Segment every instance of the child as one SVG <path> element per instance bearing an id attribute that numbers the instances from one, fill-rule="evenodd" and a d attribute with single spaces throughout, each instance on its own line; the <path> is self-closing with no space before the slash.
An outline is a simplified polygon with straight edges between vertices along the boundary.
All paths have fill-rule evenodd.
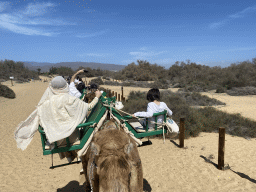
<path id="1" fill-rule="evenodd" d="M 160 102 L 160 93 L 159 89 L 155 88 L 152 89 L 150 89 L 147 94 L 147 100 L 150 101 L 147 106 L 147 111 L 145 112 L 137 112 L 132 115 L 134 117 L 144 117 L 149 118 L 149 128 L 152 130 L 154 128 L 155 124 L 153 123 L 151 123 L 151 121 L 155 122 L 155 117 L 153 117 L 153 114 L 156 113 L 162 112 L 167 109 L 167 113 L 170 117 L 172 114 L 172 112 L 164 102 Z M 163 115 L 159 116 L 158 115 L 157 122 L 161 124 L 164 120 L 164 119 Z M 146 126 L 146 121 L 144 120 L 142 121 L 139 122 L 145 126 Z"/>

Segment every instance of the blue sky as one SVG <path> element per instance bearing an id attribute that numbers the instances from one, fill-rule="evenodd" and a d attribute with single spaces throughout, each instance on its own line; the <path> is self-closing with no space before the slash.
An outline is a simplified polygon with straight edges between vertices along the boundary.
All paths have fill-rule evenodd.
<path id="1" fill-rule="evenodd" d="M 169 66 L 176 61 L 190 61 L 211 66 L 227 66 L 232 62 L 250 60 L 256 56 L 256 0 L 220 0 L 211 1 L 199 0 L 181 0 L 177 1 L 163 0 L 131 0 L 127 1 L 115 0 L 76 0 L 72 1 L 58 0 L 22 0 L 4 1 L 0 0 L 0 60 L 8 59 L 18 61 L 50 62 L 50 63 L 79 61 L 86 62 L 96 62 L 126 65 L 139 59 L 165 66 Z"/>

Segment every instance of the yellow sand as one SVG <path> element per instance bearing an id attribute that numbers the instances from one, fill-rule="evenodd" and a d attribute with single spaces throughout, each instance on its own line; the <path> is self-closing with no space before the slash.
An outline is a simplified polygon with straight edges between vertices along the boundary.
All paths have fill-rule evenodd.
<path id="1" fill-rule="evenodd" d="M 247 140 L 242 138 L 226 135 L 225 162 L 230 165 L 232 170 L 222 171 L 219 170 L 213 165 L 218 163 L 218 133 L 201 133 L 199 137 L 185 140 L 185 145 L 188 149 L 181 149 L 176 146 L 175 143 L 179 144 L 179 140 L 169 141 L 168 139 L 164 145 L 162 140 L 152 139 L 153 145 L 140 147 L 139 151 L 143 166 L 144 182 L 144 187 L 145 191 L 161 192 L 191 192 L 195 191 L 200 192 L 213 192 L 217 191 L 221 192 L 246 191 L 254 192 L 256 189 L 256 154 L 255 149 L 256 143 L 255 139 Z M 16 147 L 16 143 L 14 139 L 14 131 L 19 123 L 27 118 L 34 109 L 48 85 L 49 84 L 37 81 L 23 84 L 16 84 L 12 87 L 9 81 L 3 84 L 10 86 L 16 94 L 16 99 L 8 99 L 0 97 L 0 131 L 1 139 L 0 150 L 1 154 L 0 163 L 0 192 L 6 192 L 19 191 L 30 192 L 83 191 L 83 186 L 79 184 L 79 172 L 81 168 L 81 164 L 76 164 L 54 169 L 48 169 L 51 165 L 51 155 L 43 156 L 40 136 L 38 132 L 26 150 L 22 151 Z M 256 102 L 256 96 L 233 97 L 223 94 L 217 94 L 205 93 L 227 103 L 227 106 L 218 109 L 232 113 L 240 113 L 244 116 L 256 120 L 255 112 Z M 125 87 L 124 92 L 126 97 L 131 90 L 143 90 L 147 91 L 148 89 Z M 59 160 L 58 155 L 54 155 L 54 164 L 66 163 L 66 160 Z M 215 156 L 212 160 L 213 164 L 205 162 L 204 158 L 206 158 L 211 155 Z M 111 90 L 120 92 L 120 87 L 111 87 Z"/>

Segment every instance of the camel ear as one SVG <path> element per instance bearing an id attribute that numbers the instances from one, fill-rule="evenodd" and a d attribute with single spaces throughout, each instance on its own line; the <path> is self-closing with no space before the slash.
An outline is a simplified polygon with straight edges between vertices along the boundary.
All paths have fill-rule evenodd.
<path id="1" fill-rule="evenodd" d="M 93 142 L 91 144 L 91 150 L 94 155 L 99 155 L 100 151 L 100 146 L 97 144 Z"/>
<path id="2" fill-rule="evenodd" d="M 124 152 L 129 155 L 131 151 L 132 151 L 134 146 L 133 147 L 133 143 L 128 143 L 130 144 L 126 144 L 124 148 Z"/>

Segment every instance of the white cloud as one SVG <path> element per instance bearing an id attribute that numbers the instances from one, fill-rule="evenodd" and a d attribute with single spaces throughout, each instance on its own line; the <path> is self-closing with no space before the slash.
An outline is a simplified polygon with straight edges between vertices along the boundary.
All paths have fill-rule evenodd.
<path id="1" fill-rule="evenodd" d="M 130 52 L 129 54 L 136 57 L 150 57 L 159 55 L 166 52 L 167 51 L 155 52 L 151 51 L 149 52 Z"/>
<path id="2" fill-rule="evenodd" d="M 230 15 L 227 17 L 235 19 L 236 18 L 241 18 L 245 16 L 245 15 L 250 13 L 251 12 L 255 12 L 256 11 L 256 7 L 249 7 L 235 14 Z"/>
<path id="3" fill-rule="evenodd" d="M 53 26 L 60 25 L 76 25 L 76 23 L 68 23 L 64 21 L 57 19 L 49 19 L 42 17 L 37 17 L 46 14 L 48 10 L 48 8 L 54 6 L 54 4 L 52 3 L 31 3 L 24 9 L 26 10 L 21 10 L 17 12 L 13 13 L 0 14 L 0 27 L 4 29 L 6 29 L 15 33 L 27 35 L 35 35 L 50 36 L 58 34 L 56 33 L 55 33 L 43 30 L 39 28 L 33 28 L 27 26 L 29 25 L 55 25 Z"/>
<path id="4" fill-rule="evenodd" d="M 145 47 L 142 47 L 138 50 L 145 51 L 149 48 Z"/>
<path id="5" fill-rule="evenodd" d="M 4 22 L 0 20 L 0 25 L 1 27 L 9 30 L 16 33 L 27 35 L 37 35 L 48 36 L 52 36 L 53 34 L 54 33 L 45 32 L 34 29 L 29 28 L 20 26 L 10 23 Z"/>
<path id="6" fill-rule="evenodd" d="M 209 24 L 209 28 L 212 29 L 214 29 L 219 28 L 223 26 L 228 22 L 235 19 L 242 18 L 249 14 L 249 13 L 256 12 L 256 6 L 252 7 L 249 7 L 241 11 L 231 15 L 228 15 L 227 18 L 223 19 L 222 21 L 216 22 Z"/>
<path id="7" fill-rule="evenodd" d="M 225 20 L 218 22 L 212 23 L 209 25 L 210 29 L 215 29 L 220 27 L 227 23 L 229 20 L 225 19 Z"/>
<path id="8" fill-rule="evenodd" d="M 92 57 L 105 57 L 113 55 L 114 54 L 102 53 L 87 53 L 83 54 L 78 54 L 79 57 L 89 57 L 87 56 Z"/>
<path id="9" fill-rule="evenodd" d="M 39 16 L 43 15 L 47 13 L 47 9 L 50 7 L 52 7 L 56 5 L 52 3 L 30 3 L 23 12 L 24 15 L 31 16 Z"/>
<path id="10" fill-rule="evenodd" d="M 165 58 L 163 59 L 159 59 L 154 61 L 154 63 L 161 64 L 159 65 L 171 64 L 175 63 L 175 60 L 174 60 L 170 58 Z"/>
<path id="11" fill-rule="evenodd" d="M 218 50 L 215 52 L 228 52 L 241 51 L 245 51 L 256 50 L 256 47 L 239 47 L 241 48 L 237 48 L 222 50 Z"/>
<path id="12" fill-rule="evenodd" d="M 133 62 L 137 63 L 136 62 L 136 60 L 129 59 L 127 60 L 120 61 L 125 64 L 129 64 Z"/>
<path id="13" fill-rule="evenodd" d="M 128 52 L 130 53 L 128 54 L 132 56 L 132 58 L 121 61 L 123 63 L 128 63 L 137 62 L 137 60 L 145 60 L 153 64 L 156 63 L 163 64 L 168 63 L 168 59 L 157 59 L 159 55 L 166 53 L 168 52 L 166 51 L 157 51 L 159 52 L 153 51 L 149 51 L 148 49 L 150 48 L 146 47 L 142 47 L 138 49 L 141 51 Z"/>
<path id="14" fill-rule="evenodd" d="M 83 38 L 93 37 L 102 35 L 108 32 L 110 30 L 104 30 L 102 31 L 89 34 L 81 34 L 76 36 L 76 37 Z"/>
<path id="15" fill-rule="evenodd" d="M 103 57 L 108 56 L 108 54 L 104 54 L 92 53 L 88 53 L 87 56 L 98 57 Z"/>
<path id="16" fill-rule="evenodd" d="M 0 14 L 0 21 L 2 21 L 8 23 L 23 25 L 77 25 L 74 23 L 67 23 L 63 21 L 56 19 L 49 19 L 49 20 L 42 18 L 36 18 L 34 19 L 23 17 L 23 15 L 18 14 L 14 15 L 6 14 Z"/>

